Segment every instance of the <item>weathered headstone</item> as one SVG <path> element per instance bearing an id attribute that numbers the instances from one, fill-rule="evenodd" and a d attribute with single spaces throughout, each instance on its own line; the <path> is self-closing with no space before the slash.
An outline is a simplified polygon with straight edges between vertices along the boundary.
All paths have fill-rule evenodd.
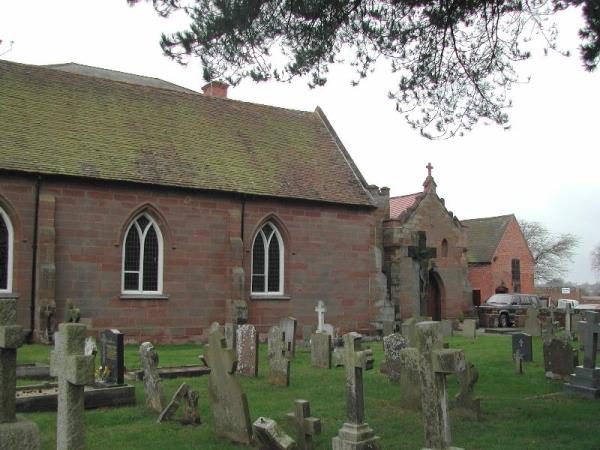
<path id="1" fill-rule="evenodd" d="M 253 423 L 252 428 L 255 441 L 258 446 L 259 450 L 296 450 L 297 448 L 295 441 L 281 429 L 275 421 L 271 419 L 263 417 L 260 417 Z"/>
<path id="2" fill-rule="evenodd" d="M 530 334 L 524 333 L 513 333 L 512 336 L 512 351 L 513 359 L 516 352 L 519 351 L 522 357 L 523 361 L 529 362 L 533 361 L 532 338 Z"/>
<path id="3" fill-rule="evenodd" d="M 524 327 L 524 332 L 532 336 L 541 337 L 541 326 L 540 321 L 538 317 L 540 311 L 536 308 L 529 308 L 527 311 L 527 316 Z"/>
<path id="4" fill-rule="evenodd" d="M 332 344 L 336 339 L 336 334 L 335 329 L 332 324 L 325 323 L 323 326 L 323 332 L 327 334 L 331 337 L 332 341 Z"/>
<path id="5" fill-rule="evenodd" d="M 402 334 L 406 339 L 409 347 L 414 346 L 415 340 L 416 325 L 420 320 L 414 317 L 412 317 L 404 321 L 403 321 L 401 326 Z"/>
<path id="6" fill-rule="evenodd" d="M 302 328 L 302 346 L 308 348 L 310 347 L 310 342 L 311 336 L 313 332 L 313 327 L 309 325 L 303 325 Z"/>
<path id="7" fill-rule="evenodd" d="M 400 350 L 400 361 L 401 373 L 399 381 L 400 387 L 401 404 L 403 408 L 411 410 L 420 410 L 422 405 L 421 398 L 421 382 L 418 368 L 419 362 L 419 354 L 417 349 L 413 347 L 408 347 Z"/>
<path id="8" fill-rule="evenodd" d="M 596 361 L 598 346 L 598 337 L 600 333 L 600 313 L 593 311 L 585 311 L 586 322 L 580 322 L 578 326 L 582 339 L 582 343 L 584 347 L 584 358 L 583 365 L 575 367 L 575 373 L 569 377 L 569 381 L 564 385 L 567 392 L 583 396 L 592 399 L 600 399 L 600 367 L 596 367 Z"/>
<path id="9" fill-rule="evenodd" d="M 347 412 L 346 422 L 339 431 L 337 436 L 332 439 L 332 450 L 371 450 L 380 449 L 379 437 L 375 435 L 373 431 L 364 420 L 363 374 L 363 370 L 367 370 L 367 353 L 361 349 L 361 335 L 354 332 L 344 334 L 344 364 L 346 372 Z"/>
<path id="10" fill-rule="evenodd" d="M 242 300 L 234 300 L 232 307 L 232 320 L 235 325 L 247 324 L 248 320 L 248 303 Z"/>
<path id="11" fill-rule="evenodd" d="M 254 325 L 244 324 L 237 327 L 236 350 L 238 360 L 237 367 L 237 372 L 242 375 L 252 377 L 258 376 L 258 354 L 259 348 L 258 343 L 258 333 Z"/>
<path id="12" fill-rule="evenodd" d="M 425 436 L 425 447 L 429 449 L 444 450 L 452 448 L 449 421 L 446 376 L 452 373 L 458 373 L 465 370 L 465 360 L 463 351 L 455 349 L 444 349 L 438 350 L 442 343 L 442 339 L 439 322 L 423 322 L 416 325 L 416 347 L 419 354 L 419 363 L 418 368 L 421 379 L 422 412 Z"/>
<path id="13" fill-rule="evenodd" d="M 274 326 L 270 328 L 268 335 L 268 360 L 269 368 L 268 383 L 274 385 L 289 386 L 290 359 L 286 356 L 287 346 L 285 340 L 284 333 L 279 326 Z"/>
<path id="14" fill-rule="evenodd" d="M 383 338 L 383 343 L 385 358 L 380 368 L 380 372 L 386 374 L 392 384 L 396 384 L 400 383 L 401 375 L 402 371 L 401 368 L 400 353 L 402 349 L 407 347 L 407 339 L 398 333 L 393 333 Z"/>
<path id="15" fill-rule="evenodd" d="M 198 408 L 198 400 L 199 396 L 198 391 L 190 390 L 187 384 L 183 382 L 177 390 L 171 400 L 160 414 L 157 420 L 157 424 L 172 418 L 183 402 L 183 415 L 180 422 L 184 424 L 197 425 L 201 424 L 201 421 Z"/>
<path id="16" fill-rule="evenodd" d="M 545 376 L 551 379 L 567 379 L 575 370 L 575 368 L 578 364 L 578 356 L 577 351 L 573 349 L 568 338 L 563 339 L 555 337 L 544 341 L 543 348 Z"/>
<path id="17" fill-rule="evenodd" d="M 208 396 L 213 420 L 213 424 L 216 434 L 231 441 L 248 445 L 251 441 L 252 431 L 247 399 L 241 388 L 239 383 L 235 376 L 237 361 L 232 350 L 226 347 L 226 342 L 220 330 L 216 329 L 212 331 L 209 337 L 209 343 L 206 350 L 207 358 L 211 371 L 208 382 Z"/>
<path id="18" fill-rule="evenodd" d="M 330 369 L 332 362 L 332 343 L 331 336 L 325 333 L 317 333 L 312 334 L 311 341 L 311 367 Z"/>
<path id="19" fill-rule="evenodd" d="M 310 405 L 308 401 L 304 400 L 295 400 L 294 405 L 294 411 L 286 414 L 296 431 L 296 443 L 299 450 L 313 450 L 313 436 L 317 435 L 321 433 L 321 423 L 320 419 L 314 417 L 310 417 Z"/>
<path id="20" fill-rule="evenodd" d="M 449 337 L 453 335 L 453 324 L 452 320 L 442 320 L 441 322 L 441 326 L 442 336 L 445 337 Z"/>
<path id="21" fill-rule="evenodd" d="M 321 300 L 320 300 L 315 308 L 315 312 L 317 312 L 318 318 L 317 332 L 324 332 L 324 328 L 325 322 L 324 315 L 327 310 L 325 303 Z"/>
<path id="22" fill-rule="evenodd" d="M 0 299 L 0 450 L 36 450 L 40 448 L 39 431 L 37 425 L 15 414 L 16 404 L 15 396 L 16 388 L 16 362 L 17 350 L 23 343 L 23 327 L 16 325 L 16 299 Z"/>
<path id="23" fill-rule="evenodd" d="M 57 448 L 63 450 L 85 449 L 84 404 L 84 385 L 94 385 L 94 356 L 84 354 L 84 344 L 87 325 L 75 323 L 61 323 L 57 334 L 55 332 L 55 349 L 51 353 L 50 361 L 51 375 L 58 378 L 57 435 Z"/>
<path id="24" fill-rule="evenodd" d="M 227 346 L 228 348 L 235 349 L 236 347 L 236 342 L 237 326 L 239 325 L 232 323 L 225 323 L 223 330 L 224 336 L 226 340 Z"/>
<path id="25" fill-rule="evenodd" d="M 463 336 L 469 339 L 475 339 L 476 337 L 476 320 L 472 319 L 464 319 L 463 323 L 462 324 L 463 329 L 462 332 Z"/>
<path id="26" fill-rule="evenodd" d="M 285 337 L 286 351 L 286 356 L 289 358 L 293 358 L 295 355 L 295 348 L 296 342 L 295 340 L 297 324 L 297 319 L 290 317 L 286 317 L 280 320 L 280 327 L 283 332 Z"/>
<path id="27" fill-rule="evenodd" d="M 477 370 L 473 364 L 466 361 L 465 370 L 458 372 L 458 377 L 460 388 L 458 393 L 455 397 L 455 406 L 462 411 L 463 416 L 468 416 L 478 420 L 480 419 L 480 398 L 474 397 L 473 393 L 474 387 L 478 380 L 479 374 Z"/>
<path id="28" fill-rule="evenodd" d="M 124 374 L 125 370 L 124 363 L 124 335 L 118 330 L 113 329 L 109 330 L 105 330 L 100 334 L 101 350 L 101 366 L 109 369 L 108 377 L 106 381 L 110 383 L 123 384 L 124 382 Z"/>
<path id="29" fill-rule="evenodd" d="M 149 408 L 159 413 L 164 410 L 166 402 L 163 388 L 158 369 L 159 359 L 158 355 L 151 342 L 143 342 L 140 346 L 139 353 L 141 365 L 144 372 L 143 380 L 146 404 Z"/>

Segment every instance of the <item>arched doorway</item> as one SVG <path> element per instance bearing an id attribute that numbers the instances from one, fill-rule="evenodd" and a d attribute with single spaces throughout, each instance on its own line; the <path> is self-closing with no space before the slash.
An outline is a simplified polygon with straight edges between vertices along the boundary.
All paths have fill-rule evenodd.
<path id="1" fill-rule="evenodd" d="M 427 299 L 427 315 L 431 317 L 433 321 L 438 321 L 442 320 L 442 311 L 443 289 L 443 283 L 439 275 L 431 269 L 429 273 L 428 294 Z"/>

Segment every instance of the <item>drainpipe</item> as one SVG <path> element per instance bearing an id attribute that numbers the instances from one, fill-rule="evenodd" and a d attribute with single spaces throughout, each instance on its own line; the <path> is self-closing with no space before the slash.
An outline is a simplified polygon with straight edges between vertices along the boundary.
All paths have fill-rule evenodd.
<path id="1" fill-rule="evenodd" d="M 36 297 L 37 267 L 38 228 L 41 183 L 42 181 L 42 176 L 38 175 L 36 180 L 35 191 L 35 207 L 33 225 L 32 261 L 31 284 L 30 313 L 30 332 L 27 339 L 29 343 L 33 342 L 35 322 Z"/>

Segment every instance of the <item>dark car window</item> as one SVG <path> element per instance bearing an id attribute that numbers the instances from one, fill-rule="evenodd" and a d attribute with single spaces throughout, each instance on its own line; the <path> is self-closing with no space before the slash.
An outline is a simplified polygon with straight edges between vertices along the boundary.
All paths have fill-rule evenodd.
<path id="1" fill-rule="evenodd" d="M 493 304 L 508 305 L 512 303 L 512 296 L 507 294 L 496 294 L 492 296 L 486 301 L 486 304 Z"/>

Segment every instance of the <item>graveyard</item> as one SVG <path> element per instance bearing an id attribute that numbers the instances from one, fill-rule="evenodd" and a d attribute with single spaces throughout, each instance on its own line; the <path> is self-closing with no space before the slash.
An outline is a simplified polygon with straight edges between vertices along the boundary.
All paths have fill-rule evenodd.
<path id="1" fill-rule="evenodd" d="M 545 378 L 541 337 L 533 337 L 533 361 L 523 363 L 523 373 L 517 375 L 511 353 L 511 337 L 499 335 L 478 335 L 475 341 L 458 335 L 444 338 L 450 350 L 462 349 L 467 361 L 475 366 L 479 374 L 474 393 L 481 401 L 481 420 L 467 416 L 454 407 L 454 399 L 459 390 L 457 375 L 447 375 L 452 446 L 467 449 L 586 449 L 597 448 L 600 423 L 597 401 L 565 395 L 564 380 L 553 380 Z M 199 393 L 198 405 L 201 424 L 184 425 L 175 419 L 157 423 L 158 412 L 146 406 L 143 381 L 128 380 L 136 389 L 136 406 L 87 409 L 82 416 L 85 423 L 85 449 L 121 448 L 126 449 L 237 449 L 246 447 L 216 435 L 208 400 L 209 376 L 185 378 L 162 379 L 165 397 L 168 401 L 183 382 Z M 268 345 L 260 343 L 258 354 L 258 377 L 236 376 L 247 399 L 251 423 L 261 416 L 275 420 L 288 435 L 295 438 L 294 428 L 286 416 L 295 410 L 295 400 L 302 399 L 309 401 L 310 415 L 320 420 L 321 433 L 313 436 L 314 449 L 329 449 L 333 438 L 346 420 L 345 367 L 319 368 L 311 367 L 311 348 L 298 346 L 290 359 L 289 386 L 269 384 Z M 384 358 L 382 341 L 362 342 L 362 348 L 371 347 L 374 367 L 363 372 L 364 406 L 364 420 L 380 440 L 382 449 L 422 449 L 425 445 L 421 412 L 402 407 L 400 385 L 390 383 L 387 376 L 379 371 Z M 199 354 L 208 354 L 206 346 L 187 344 L 183 345 L 156 345 L 154 349 L 159 356 L 159 365 L 172 367 L 197 364 Z M 38 425 L 42 449 L 55 449 L 57 414 L 53 412 L 23 414 L 28 419 Z M 19 348 L 18 363 L 50 363 L 50 346 L 30 345 Z M 131 369 L 141 367 L 138 345 L 125 345 L 124 366 Z M 18 385 L 38 383 L 37 380 L 18 379 Z"/>

